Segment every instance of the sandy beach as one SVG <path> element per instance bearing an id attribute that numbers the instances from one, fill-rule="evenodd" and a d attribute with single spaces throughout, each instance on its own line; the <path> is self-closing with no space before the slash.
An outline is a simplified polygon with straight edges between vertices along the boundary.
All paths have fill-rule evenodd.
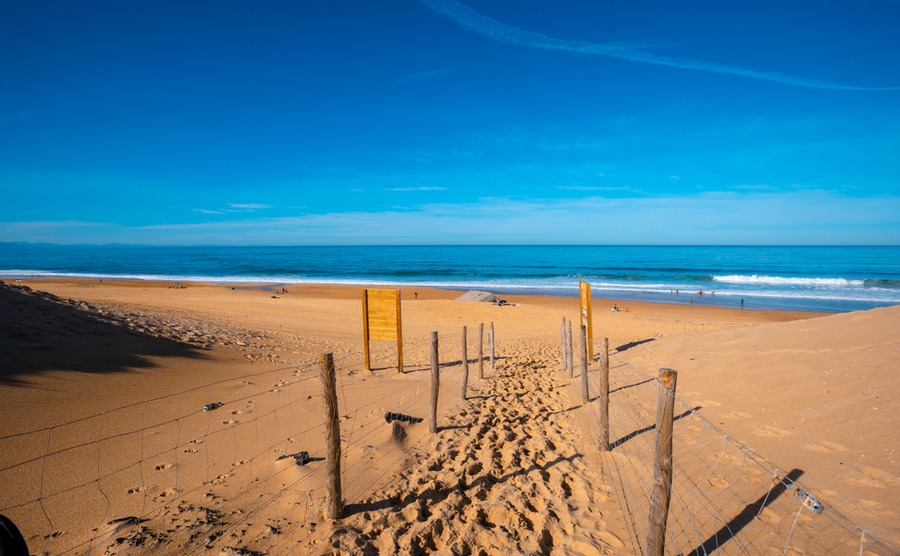
<path id="1" fill-rule="evenodd" d="M 455 300 L 462 292 L 420 288 L 401 288 L 405 371 L 397 374 L 394 345 L 373 341 L 373 371 L 364 370 L 360 286 L 209 284 L 92 280 L 36 279 L 2 285 L 0 311 L 0 511 L 19 525 L 32 553 L 119 554 L 640 554 L 647 520 L 636 502 L 653 475 L 646 469 L 657 395 L 654 378 L 661 367 L 678 370 L 676 444 L 676 482 L 689 490 L 672 505 L 673 524 L 691 523 L 670 534 L 682 554 L 754 548 L 751 553 L 860 554 L 860 527 L 895 546 L 900 545 L 899 388 L 892 372 L 900 356 L 900 307 L 833 315 L 593 299 L 593 341 L 609 339 L 612 451 L 597 450 L 596 400 L 581 403 L 579 367 L 570 376 L 563 368 L 560 333 L 562 318 L 578 319 L 577 298 L 504 295 L 509 306 Z M 324 520 L 322 392 L 318 356 L 332 351 L 338 377 L 345 518 Z M 426 418 L 430 389 L 430 330 L 439 332 L 441 369 L 440 431 L 430 434 L 425 423 L 385 423 L 386 411 Z M 768 463 L 827 508 L 822 516 L 802 508 L 801 499 L 773 488 Z M 477 361 L 478 326 L 484 325 L 485 357 L 491 322 L 496 337 L 496 366 Z M 462 326 L 467 330 L 468 387 L 463 400 Z M 849 520 L 846 531 L 825 520 L 830 512 Z M 592 390 L 596 388 L 598 357 L 587 372 Z M 689 508 L 688 498 L 706 507 L 703 512 Z"/>

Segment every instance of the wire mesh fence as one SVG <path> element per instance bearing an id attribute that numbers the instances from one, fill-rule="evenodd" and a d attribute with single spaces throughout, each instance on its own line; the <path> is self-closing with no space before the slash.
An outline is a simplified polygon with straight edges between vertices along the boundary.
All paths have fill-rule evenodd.
<path id="1" fill-rule="evenodd" d="M 257 373 L 210 384 L 43 429 L 0 438 L 0 512 L 19 525 L 33 554 L 146 554 L 163 547 L 166 554 L 196 554 L 211 548 L 235 547 L 236 553 L 292 553 L 321 520 L 324 497 L 324 410 L 319 361 Z M 344 502 L 355 503 L 409 464 L 410 448 L 427 436 L 427 425 L 400 419 L 400 425 L 386 421 L 385 413 L 422 418 L 430 401 L 430 342 L 426 339 L 404 341 L 404 374 L 396 373 L 396 346 L 378 346 L 372 352 L 373 372 L 366 371 L 359 353 L 335 358 L 343 462 Z M 460 333 L 441 333 L 439 418 L 448 414 L 459 402 L 462 362 L 459 352 Z"/>
<path id="2" fill-rule="evenodd" d="M 700 414 L 700 407 L 693 407 L 676 396 L 671 440 L 673 445 L 671 499 L 664 539 L 665 553 L 697 556 L 718 554 L 827 555 L 898 555 L 900 551 L 815 499 L 800 484 L 802 469 L 782 470 L 737 440 L 725 434 Z M 654 553 L 648 549 L 652 533 L 649 518 L 654 478 L 658 394 L 663 385 L 659 378 L 623 361 L 613 352 L 609 358 L 609 450 L 600 454 L 606 477 L 614 484 L 618 501 L 626 521 L 633 553 L 647 556 Z M 589 402 L 581 406 L 591 437 L 596 442 L 604 425 L 599 397 L 602 353 L 588 363 Z M 577 385 L 575 396 L 581 400 L 581 367 L 576 356 L 573 385 Z"/>

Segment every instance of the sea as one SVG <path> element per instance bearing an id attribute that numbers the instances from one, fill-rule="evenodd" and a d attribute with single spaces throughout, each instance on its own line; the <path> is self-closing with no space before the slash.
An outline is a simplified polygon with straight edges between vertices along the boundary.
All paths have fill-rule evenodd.
<path id="1" fill-rule="evenodd" d="M 502 296 L 520 294 L 577 297 L 579 280 L 591 283 L 593 297 L 630 301 L 723 306 L 752 309 L 777 309 L 828 312 L 847 312 L 900 304 L 900 246 L 390 246 L 270 246 L 70 246 L 0 243 L 0 278 L 59 277 L 241 283 L 269 283 L 283 286 L 309 283 L 410 286 L 489 291 Z"/>

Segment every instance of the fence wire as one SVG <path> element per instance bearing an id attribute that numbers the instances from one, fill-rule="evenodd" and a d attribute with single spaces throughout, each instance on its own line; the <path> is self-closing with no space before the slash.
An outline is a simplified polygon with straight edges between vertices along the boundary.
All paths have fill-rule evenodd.
<path id="1" fill-rule="evenodd" d="M 119 408 L 101 414 L 21 434 L 0 437 L 0 512 L 19 526 L 33 554 L 147 554 L 163 545 L 166 554 L 193 554 L 228 547 L 241 554 L 293 552 L 320 522 L 324 503 L 325 426 L 319 361 L 237 377 Z M 425 419 L 430 400 L 430 341 L 409 339 L 404 342 L 404 373 L 396 372 L 396 346 L 374 343 L 371 355 L 373 372 L 365 371 L 360 352 L 335 357 L 342 450 L 342 474 L 345 504 L 358 502 L 411 463 L 410 450 L 427 435 L 428 423 L 404 423 L 396 429 L 384 419 L 387 411 Z M 437 410 L 441 419 L 461 401 L 460 333 L 440 334 L 441 393 Z M 470 377 L 476 356 L 469 352 Z"/>
<path id="2" fill-rule="evenodd" d="M 695 556 L 741 554 L 804 555 L 899 555 L 900 551 L 815 499 L 798 481 L 804 472 L 799 469 L 782 470 L 737 440 L 727 435 L 703 417 L 699 407 L 693 407 L 675 395 L 673 438 L 673 474 L 664 553 Z M 611 351 L 609 359 L 609 427 L 610 449 L 600 455 L 606 478 L 614 484 L 618 502 L 626 520 L 633 553 L 647 555 L 651 493 L 654 483 L 657 396 L 662 384 L 657 376 L 643 372 Z M 594 359 L 588 363 L 589 402 L 581 406 L 593 442 L 600 436 L 601 418 L 598 395 L 600 384 L 600 353 L 595 353 Z M 581 366 L 578 354 L 578 335 L 574 343 L 576 349 L 572 394 L 581 399 Z"/>

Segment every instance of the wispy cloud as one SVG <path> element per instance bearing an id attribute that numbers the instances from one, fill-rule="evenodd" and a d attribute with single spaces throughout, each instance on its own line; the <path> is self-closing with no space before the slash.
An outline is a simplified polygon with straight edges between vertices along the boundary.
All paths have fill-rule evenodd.
<path id="1" fill-rule="evenodd" d="M 212 210 L 202 209 L 193 209 L 194 211 L 199 212 L 203 214 L 224 214 L 224 212 Z"/>
<path id="2" fill-rule="evenodd" d="M 572 186 L 556 186 L 556 189 L 563 190 L 588 191 L 636 191 L 631 188 L 627 187 L 614 187 L 592 186 L 580 186 L 574 185 Z"/>
<path id="3" fill-rule="evenodd" d="M 900 244 L 900 197 L 893 195 L 859 198 L 828 191 L 806 189 L 775 192 L 750 192 L 722 191 L 681 196 L 616 198 L 540 199 L 522 200 L 505 197 L 482 198 L 468 203 L 434 203 L 369 212 L 361 211 L 304 214 L 288 217 L 265 217 L 193 223 L 173 223 L 138 226 L 68 222 L 0 222 L 0 236 L 9 241 L 47 241 L 59 243 L 109 243 L 195 244 L 199 243 L 263 245 L 290 244 L 485 244 L 560 243 L 651 244 Z"/>
<path id="4" fill-rule="evenodd" d="M 443 187 L 435 187 L 423 186 L 421 187 L 413 187 L 391 188 L 387 188 L 384 190 L 391 191 L 439 191 L 447 189 Z"/>
<path id="5" fill-rule="evenodd" d="M 679 176 L 675 175 L 671 175 L 670 178 L 672 179 L 679 180 L 680 178 Z"/>
<path id="6" fill-rule="evenodd" d="M 452 73 L 457 68 L 446 68 L 443 69 L 406 74 L 396 80 L 400 83 L 404 83 L 418 81 L 443 76 Z"/>
<path id="7" fill-rule="evenodd" d="M 257 209 L 265 209 L 274 208 L 270 206 L 262 204 L 247 204 L 229 203 L 229 206 L 234 209 L 256 210 Z"/>
<path id="8" fill-rule="evenodd" d="M 705 71 L 735 75 L 771 81 L 791 85 L 814 88 L 848 90 L 898 90 L 900 87 L 862 87 L 824 81 L 820 81 L 773 72 L 753 70 L 735 66 L 684 58 L 676 58 L 652 54 L 627 43 L 597 43 L 551 38 L 539 33 L 528 31 L 497 21 L 453 0 L 420 0 L 440 15 L 456 23 L 465 29 L 499 42 L 540 49 L 566 51 L 617 58 L 637 62 L 686 69 Z"/>

